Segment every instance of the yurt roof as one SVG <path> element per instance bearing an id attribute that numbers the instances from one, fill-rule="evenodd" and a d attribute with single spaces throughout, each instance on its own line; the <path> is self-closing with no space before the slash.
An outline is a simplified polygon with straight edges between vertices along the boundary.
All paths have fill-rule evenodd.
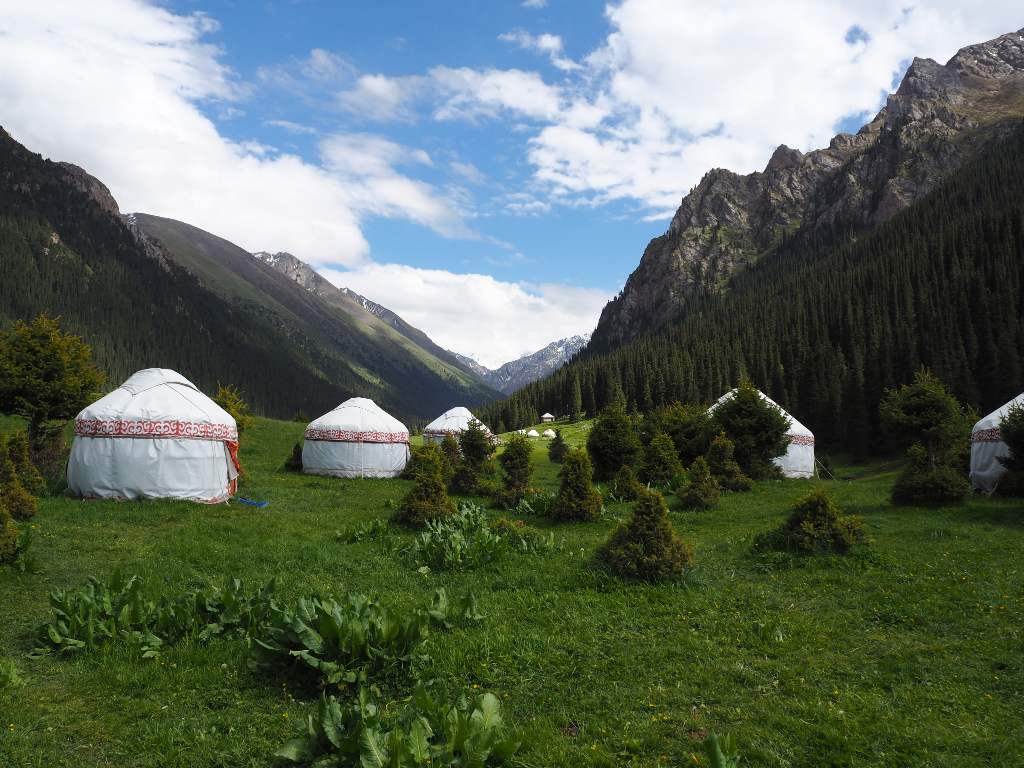
<path id="1" fill-rule="evenodd" d="M 532 429 L 527 432 L 528 437 L 539 437 L 539 433 L 534 429 Z"/>
<path id="2" fill-rule="evenodd" d="M 542 418 L 554 418 L 552 414 L 550 413 L 544 413 L 542 416 Z"/>
<path id="3" fill-rule="evenodd" d="M 556 436 L 556 434 L 554 430 L 548 429 L 542 433 L 544 437 L 550 437 L 552 438 Z"/>
<path id="4" fill-rule="evenodd" d="M 221 440 L 237 440 L 237 427 L 233 418 L 185 377 L 171 369 L 151 368 L 138 371 L 116 389 L 83 409 L 76 418 L 75 435 L 97 437 L 174 437 Z"/>
<path id="5" fill-rule="evenodd" d="M 479 421 L 467 408 L 459 406 L 448 410 L 428 424 L 424 429 L 424 433 L 445 434 L 455 434 L 466 430 L 472 421 Z M 481 424 L 482 429 L 486 432 L 490 432 L 486 425 Z"/>
<path id="6" fill-rule="evenodd" d="M 344 442 L 405 443 L 409 441 L 408 428 L 368 398 L 356 397 L 345 401 L 335 408 L 311 422 L 306 428 L 305 439 Z"/>
<path id="7" fill-rule="evenodd" d="M 972 429 L 972 433 L 987 429 L 998 429 L 1001 421 L 1006 415 L 1012 405 L 1024 406 L 1024 393 L 1022 393 L 1006 403 L 977 422 Z"/>
<path id="8" fill-rule="evenodd" d="M 787 431 L 787 435 L 799 435 L 813 437 L 813 433 L 805 426 L 779 405 L 765 394 L 758 389 L 758 393 L 762 399 L 779 409 L 790 421 L 790 425 Z M 709 410 L 713 411 L 717 406 L 729 400 L 733 397 L 737 390 L 734 388 L 722 396 L 711 406 Z"/>

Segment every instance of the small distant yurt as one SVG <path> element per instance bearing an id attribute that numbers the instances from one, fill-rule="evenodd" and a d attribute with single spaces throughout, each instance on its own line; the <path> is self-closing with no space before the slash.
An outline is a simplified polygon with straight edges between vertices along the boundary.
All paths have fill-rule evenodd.
<path id="1" fill-rule="evenodd" d="M 1024 406 L 1024 392 L 975 423 L 972 430 L 971 443 L 970 479 L 973 488 L 986 492 L 994 491 L 1005 470 L 998 458 L 1009 456 L 1009 448 L 1002 439 L 1000 424 L 1012 405 Z"/>
<path id="2" fill-rule="evenodd" d="M 452 435 L 456 440 L 462 432 L 466 430 L 472 421 L 479 421 L 466 407 L 455 407 L 442 414 L 424 428 L 423 439 L 425 444 L 440 444 L 446 435 Z M 484 432 L 491 435 L 489 428 L 481 423 Z"/>
<path id="3" fill-rule="evenodd" d="M 238 434 L 235 420 L 186 378 L 170 369 L 151 368 L 136 372 L 118 388 L 82 410 L 75 419 L 75 435 L 67 467 L 68 486 L 72 492 L 86 498 L 153 499 L 180 499 L 211 503 L 225 501 L 234 493 L 239 466 L 237 460 Z"/>
<path id="4" fill-rule="evenodd" d="M 546 413 L 541 416 L 541 421 L 544 423 L 550 423 L 554 421 L 555 417 L 550 413 Z"/>
<path id="5" fill-rule="evenodd" d="M 410 456 L 408 428 L 369 399 L 357 397 L 347 400 L 331 411 L 311 422 L 306 428 L 302 452 L 303 472 L 311 474 L 350 478 L 389 478 L 398 476 L 404 469 Z"/>
<path id="6" fill-rule="evenodd" d="M 794 418 L 764 393 L 759 391 L 760 397 L 780 410 L 790 423 L 786 436 L 789 442 L 788 448 L 785 454 L 774 459 L 773 463 L 780 468 L 784 476 L 788 478 L 806 478 L 813 477 L 815 473 L 814 436 L 810 430 Z M 708 409 L 713 412 L 717 406 L 733 397 L 737 390 L 733 389 L 721 397 Z"/>
<path id="7" fill-rule="evenodd" d="M 543 438 L 552 439 L 556 437 L 555 431 L 551 429 L 546 429 L 542 434 Z"/>
<path id="8" fill-rule="evenodd" d="M 540 437 L 540 434 L 535 429 L 531 429 L 527 432 L 527 436 L 531 438 L 536 438 Z"/>

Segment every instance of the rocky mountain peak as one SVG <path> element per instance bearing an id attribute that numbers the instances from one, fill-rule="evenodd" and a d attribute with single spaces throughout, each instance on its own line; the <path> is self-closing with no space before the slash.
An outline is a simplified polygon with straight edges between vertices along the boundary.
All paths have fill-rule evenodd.
<path id="1" fill-rule="evenodd" d="M 605 307 L 594 335 L 594 349 L 608 349 L 675 319 L 694 292 L 719 290 L 733 274 L 772 250 L 787 235 L 825 225 L 868 227 L 878 224 L 929 192 L 943 176 L 977 153 L 992 140 L 1006 134 L 1024 115 L 1024 34 L 1023 30 L 960 50 L 945 66 L 924 57 L 914 59 L 895 93 L 891 94 L 878 115 L 855 134 L 839 134 L 824 148 L 805 153 L 782 144 L 776 148 L 763 171 L 741 175 L 720 167 L 709 171 L 683 199 L 665 234 L 651 241 L 620 295 Z"/>

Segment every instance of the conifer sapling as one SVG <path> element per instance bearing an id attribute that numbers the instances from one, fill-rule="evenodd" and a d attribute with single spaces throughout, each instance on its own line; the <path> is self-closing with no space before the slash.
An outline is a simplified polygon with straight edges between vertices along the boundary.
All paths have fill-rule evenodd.
<path id="1" fill-rule="evenodd" d="M 613 572 L 625 578 L 656 582 L 676 578 L 692 563 L 692 548 L 677 535 L 672 526 L 663 497 L 657 491 L 641 488 L 629 520 L 619 525 L 598 552 L 598 559 Z"/>
<path id="2" fill-rule="evenodd" d="M 689 481 L 676 491 L 683 507 L 687 509 L 710 509 L 718 504 L 720 492 L 719 486 L 711 473 L 706 461 L 702 456 L 694 460 L 689 470 Z"/>
<path id="3" fill-rule="evenodd" d="M 592 469 L 589 457 L 583 449 L 575 448 L 568 452 L 560 473 L 561 481 L 559 491 L 551 509 L 551 516 L 557 520 L 568 521 L 589 521 L 598 519 L 601 509 L 601 497 L 592 485 Z"/>

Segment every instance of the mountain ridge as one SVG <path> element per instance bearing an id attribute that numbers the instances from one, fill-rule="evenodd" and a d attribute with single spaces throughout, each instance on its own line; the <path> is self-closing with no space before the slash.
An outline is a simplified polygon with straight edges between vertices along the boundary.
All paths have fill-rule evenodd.
<path id="1" fill-rule="evenodd" d="M 590 334 L 578 334 L 551 342 L 542 349 L 511 361 L 507 362 L 495 369 L 487 368 L 469 357 L 456 353 L 452 353 L 473 370 L 489 385 L 507 395 L 558 370 L 590 343 Z"/>
<path id="2" fill-rule="evenodd" d="M 925 195 L 948 173 L 1008 131 L 1008 121 L 1024 112 L 1024 29 L 959 50 L 944 66 L 929 59 L 914 58 L 897 89 L 876 116 L 855 134 L 837 134 L 827 147 L 805 153 L 780 144 L 762 171 L 741 175 L 721 168 L 711 169 L 681 203 L 666 232 L 650 242 L 619 295 L 604 307 L 590 347 L 592 352 L 606 351 L 680 317 L 690 297 L 721 290 L 731 275 L 757 261 L 799 230 L 834 228 L 871 228 Z"/>

